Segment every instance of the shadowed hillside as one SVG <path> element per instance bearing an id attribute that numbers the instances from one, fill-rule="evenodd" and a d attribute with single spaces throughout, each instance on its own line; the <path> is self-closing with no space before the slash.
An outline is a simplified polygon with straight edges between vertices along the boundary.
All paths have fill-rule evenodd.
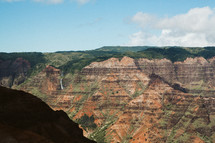
<path id="1" fill-rule="evenodd" d="M 0 87 L 0 143 L 18 143 L 16 142 L 23 143 L 49 143 L 53 142 L 58 143 L 94 143 L 83 136 L 83 132 L 78 126 L 78 125 L 69 119 L 65 112 L 61 111 L 54 111 L 47 105 L 42 101 L 36 97 L 30 94 L 21 91 L 13 90 L 2 87 Z"/>

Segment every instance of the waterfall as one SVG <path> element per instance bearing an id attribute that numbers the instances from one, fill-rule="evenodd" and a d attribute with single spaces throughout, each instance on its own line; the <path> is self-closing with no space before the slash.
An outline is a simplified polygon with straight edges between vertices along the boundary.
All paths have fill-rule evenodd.
<path id="1" fill-rule="evenodd" d="M 64 89 L 62 81 L 63 81 L 63 73 L 62 71 L 61 76 L 60 82 L 61 90 L 63 90 Z"/>
<path id="2" fill-rule="evenodd" d="M 64 86 L 63 88 L 62 79 L 61 77 L 60 82 L 61 90 L 63 90 Z"/>

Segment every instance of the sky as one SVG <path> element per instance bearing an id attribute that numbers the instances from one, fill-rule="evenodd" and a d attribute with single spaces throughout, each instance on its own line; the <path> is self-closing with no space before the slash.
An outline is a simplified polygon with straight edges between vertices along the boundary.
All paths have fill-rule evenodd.
<path id="1" fill-rule="evenodd" d="M 0 0 L 0 52 L 45 52 L 87 50 L 95 49 L 104 46 L 179 46 L 192 47 L 215 46 L 215 0 Z"/>

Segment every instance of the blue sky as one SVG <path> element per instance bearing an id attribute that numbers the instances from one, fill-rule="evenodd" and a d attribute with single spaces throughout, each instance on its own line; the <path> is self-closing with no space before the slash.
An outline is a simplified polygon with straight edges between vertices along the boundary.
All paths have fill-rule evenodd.
<path id="1" fill-rule="evenodd" d="M 214 13 L 215 3 L 213 0 L 0 0 L 0 52 L 23 52 L 32 51 L 49 52 L 75 50 L 86 50 L 95 49 L 104 46 L 113 46 L 124 45 L 128 46 L 141 45 L 169 46 L 173 45 L 186 46 L 202 46 L 215 45 L 215 34 L 213 24 L 215 25 L 215 11 Z"/>

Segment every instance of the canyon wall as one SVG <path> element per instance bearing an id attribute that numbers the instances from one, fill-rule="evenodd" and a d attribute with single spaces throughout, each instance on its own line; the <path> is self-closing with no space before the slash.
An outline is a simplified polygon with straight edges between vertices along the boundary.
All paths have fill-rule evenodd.
<path id="1" fill-rule="evenodd" d="M 120 60 L 113 58 L 103 62 L 97 63 L 93 63 L 82 70 L 82 74 L 85 75 L 89 82 L 100 82 L 100 87 L 97 93 L 91 96 L 84 104 L 82 113 L 91 113 L 99 120 L 99 123 L 106 123 L 105 125 L 99 124 L 104 128 L 111 121 L 113 122 L 107 128 L 105 138 L 107 142 L 172 142 L 176 141 L 181 142 L 199 142 L 212 141 L 214 137 L 214 120 L 215 107 L 214 103 L 215 99 L 214 88 L 214 58 L 207 61 L 203 58 L 189 58 L 182 62 L 177 62 L 173 63 L 166 59 L 157 60 L 139 59 L 135 60 L 125 56 L 122 60 Z M 91 105 L 95 106 L 92 110 Z M 124 92 L 119 94 L 119 91 Z"/>
<path id="2" fill-rule="evenodd" d="M 214 80 L 215 58 L 207 60 L 201 57 L 193 58 L 187 58 L 185 61 L 172 63 L 170 60 L 164 59 L 159 60 L 157 59 L 152 60 L 144 59 L 134 59 L 127 57 L 123 57 L 122 59 L 112 58 L 102 62 L 94 62 L 82 69 L 81 73 L 75 74 L 68 74 L 61 78 L 62 71 L 51 66 L 48 66 L 38 74 L 27 81 L 20 85 L 20 89 L 27 91 L 36 95 L 45 101 L 51 107 L 55 110 L 64 110 L 70 118 L 79 123 L 84 130 L 84 135 L 98 142 L 135 142 L 133 143 L 145 142 L 215 142 L 215 96 L 214 92 L 215 86 Z M 61 81 L 64 88 L 61 88 Z"/>

